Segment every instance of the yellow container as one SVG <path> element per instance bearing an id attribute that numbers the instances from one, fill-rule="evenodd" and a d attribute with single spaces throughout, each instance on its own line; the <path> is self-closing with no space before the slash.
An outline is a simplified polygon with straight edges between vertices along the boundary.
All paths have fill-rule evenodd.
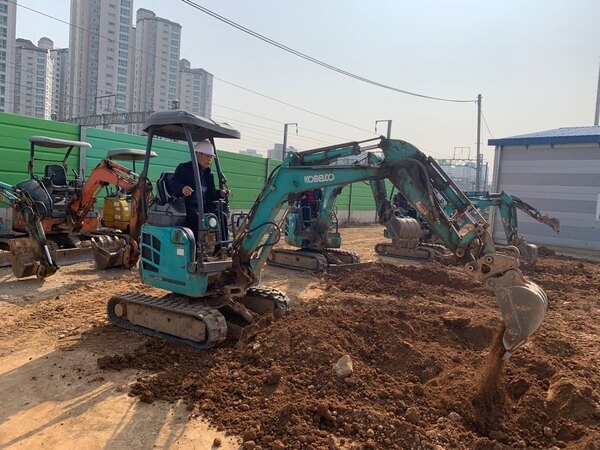
<path id="1" fill-rule="evenodd" d="M 104 201 L 102 223 L 104 227 L 115 228 L 124 231 L 128 231 L 131 215 L 130 206 L 126 199 L 117 197 L 106 197 Z"/>

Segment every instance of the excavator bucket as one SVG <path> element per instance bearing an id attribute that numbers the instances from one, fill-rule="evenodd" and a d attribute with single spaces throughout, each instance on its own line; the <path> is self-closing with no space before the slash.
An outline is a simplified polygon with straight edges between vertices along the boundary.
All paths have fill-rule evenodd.
<path id="1" fill-rule="evenodd" d="M 124 255 L 127 244 L 125 240 L 116 236 L 98 236 L 92 238 L 91 241 L 92 250 L 94 255 L 95 264 L 98 269 L 106 269 L 123 266 L 124 261 Z"/>
<path id="2" fill-rule="evenodd" d="M 530 266 L 534 266 L 537 261 L 538 255 L 538 248 L 536 245 L 528 243 L 524 241 L 517 246 L 519 250 L 520 254 L 520 258 L 524 260 L 526 264 Z"/>
<path id="3" fill-rule="evenodd" d="M 503 344 L 507 352 L 505 359 L 515 350 L 525 343 L 528 337 L 534 333 L 543 321 L 548 307 L 548 301 L 545 292 L 536 284 L 527 280 L 516 270 L 512 269 L 506 272 L 500 277 L 487 279 L 487 285 L 494 289 L 499 308 L 502 314 L 506 327 L 503 337 Z"/>
<path id="4" fill-rule="evenodd" d="M 540 220 L 542 223 L 546 224 L 552 228 L 556 233 L 559 233 L 560 229 L 560 220 L 557 218 L 551 218 L 547 216 L 543 216 Z"/>
<path id="5" fill-rule="evenodd" d="M 43 258 L 38 253 L 38 246 L 35 241 L 28 237 L 11 239 L 8 241 L 10 252 L 11 267 L 16 278 L 21 278 L 36 275 L 37 278 L 42 279 L 55 273 L 58 268 L 55 264 L 49 265 L 45 265 L 40 262 Z M 50 262 L 52 257 L 48 255 Z"/>

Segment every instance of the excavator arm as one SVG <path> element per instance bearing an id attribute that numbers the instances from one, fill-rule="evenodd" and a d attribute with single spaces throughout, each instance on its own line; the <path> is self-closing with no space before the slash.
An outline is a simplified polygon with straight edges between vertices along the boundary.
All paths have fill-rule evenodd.
<path id="1" fill-rule="evenodd" d="M 89 177 L 82 188 L 73 199 L 69 205 L 69 209 L 73 224 L 73 230 L 79 230 L 87 214 L 93 207 L 97 199 L 97 194 L 101 188 L 110 184 L 126 191 L 132 191 L 138 179 L 132 170 L 113 161 L 105 159 L 101 161 L 92 171 Z"/>
<path id="2" fill-rule="evenodd" d="M 484 210 L 496 206 L 500 215 L 508 244 L 517 247 L 526 263 L 530 265 L 534 265 L 537 259 L 537 246 L 527 243 L 523 237 L 518 233 L 518 227 L 517 208 L 537 221 L 547 225 L 557 233 L 560 231 L 560 219 L 548 217 L 529 204 L 517 197 L 509 194 L 503 191 L 499 193 L 491 193 L 487 191 L 470 191 L 465 193 L 469 199 L 479 210 Z"/>
<path id="3" fill-rule="evenodd" d="M 303 191 L 332 186 L 343 187 L 354 182 L 387 179 L 401 192 L 427 222 L 431 230 L 459 257 L 467 259 L 466 268 L 477 280 L 485 283 L 494 290 L 506 327 L 503 342 L 508 355 L 523 344 L 542 322 L 547 308 L 547 299 L 543 290 L 535 284 L 524 279 L 519 269 L 518 252 L 505 254 L 497 252 L 488 229 L 489 225 L 465 195 L 434 161 L 407 142 L 380 138 L 375 144 L 365 145 L 368 141 L 348 143 L 299 153 L 291 152 L 270 176 L 250 212 L 244 228 L 233 245 L 231 274 L 238 289 L 243 291 L 256 282 L 259 273 L 273 246 L 280 239 L 280 230 L 275 219 L 283 205 Z M 345 156 L 357 155 L 374 148 L 383 151 L 381 162 L 362 165 L 329 165 L 332 161 Z M 450 208 L 449 213 L 444 210 L 443 204 Z"/>
<path id="4" fill-rule="evenodd" d="M 11 253 L 11 264 L 15 277 L 20 278 L 34 275 L 41 280 L 54 274 L 59 268 L 51 253 L 47 239 L 33 200 L 26 191 L 15 188 L 5 183 L 0 182 L 0 202 L 15 209 L 23 215 L 29 237 L 8 240 Z"/>
<path id="5" fill-rule="evenodd" d="M 147 178 L 141 178 L 130 169 L 111 160 L 104 159 L 94 168 L 80 193 L 74 199 L 69 206 L 74 228 L 80 227 L 86 214 L 92 209 L 101 188 L 108 185 L 115 185 L 120 189 L 131 194 L 131 205 L 130 232 L 128 236 L 99 236 L 92 239 L 92 248 L 96 265 L 100 269 L 121 266 L 128 268 L 134 267 L 139 258 L 139 232 L 141 225 L 145 220 L 145 216 L 140 213 L 141 204 L 148 204 L 151 191 L 151 185 Z M 144 202 L 140 201 L 144 197 Z"/>

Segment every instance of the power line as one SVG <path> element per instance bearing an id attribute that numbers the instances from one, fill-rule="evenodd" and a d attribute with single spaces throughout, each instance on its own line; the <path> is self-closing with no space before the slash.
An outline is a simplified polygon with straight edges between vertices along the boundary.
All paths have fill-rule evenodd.
<path id="1" fill-rule="evenodd" d="M 306 109 L 258 92 L 231 82 L 224 80 L 213 75 L 213 78 L 224 83 L 276 102 L 321 118 L 371 134 L 373 134 L 372 130 L 367 130 L 345 122 L 340 121 L 330 117 Z M 58 18 L 26 6 L 20 5 L 13 0 L 6 0 L 20 7 L 68 25 L 70 27 L 74 27 L 103 39 L 110 40 L 112 39 L 95 32 L 93 32 L 83 27 L 80 27 Z M 153 56 L 166 62 L 170 62 L 167 59 L 149 52 L 145 52 L 132 45 L 128 45 L 128 48 L 132 49 L 134 52 L 145 53 Z M 75 100 L 86 101 L 88 100 L 85 98 L 73 96 L 66 94 Z M 81 83 L 76 84 L 81 87 L 96 87 L 90 83 L 87 86 Z"/>
<path id="2" fill-rule="evenodd" d="M 434 100 L 447 102 L 468 103 L 473 103 L 477 101 L 472 99 L 453 99 L 443 98 L 425 95 L 401 89 L 378 82 L 352 73 L 312 57 L 289 47 L 274 40 L 264 36 L 254 31 L 220 15 L 208 9 L 197 4 L 190 0 L 181 0 L 185 3 L 200 11 L 205 13 L 235 28 L 294 55 L 351 78 L 373 85 L 408 95 Z"/>
<path id="3" fill-rule="evenodd" d="M 363 131 L 373 134 L 373 132 L 338 120 L 319 114 L 314 112 L 288 103 L 274 98 L 267 95 L 259 93 L 250 89 L 246 88 L 219 78 L 214 76 L 214 79 L 238 88 L 252 93 L 282 104 L 299 110 L 340 124 Z"/>

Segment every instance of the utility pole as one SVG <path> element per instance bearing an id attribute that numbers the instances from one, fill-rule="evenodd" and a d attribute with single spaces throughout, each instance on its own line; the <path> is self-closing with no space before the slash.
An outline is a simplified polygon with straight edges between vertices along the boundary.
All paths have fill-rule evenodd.
<path id="1" fill-rule="evenodd" d="M 286 154 L 287 143 L 288 125 L 292 125 L 296 126 L 296 135 L 298 131 L 297 126 L 299 125 L 296 123 L 285 123 L 284 126 L 283 146 L 282 151 L 282 162 L 285 158 Z"/>
<path id="2" fill-rule="evenodd" d="M 97 109 L 98 99 L 101 99 L 115 97 L 115 101 L 116 99 L 116 94 L 108 94 L 104 95 L 96 96 L 94 102 L 94 115 L 97 115 Z M 107 106 L 106 110 L 110 110 L 109 105 L 108 103 Z"/>
<path id="3" fill-rule="evenodd" d="M 391 137 L 391 132 L 392 120 L 377 120 L 375 123 L 375 133 L 377 133 L 377 124 L 380 122 L 387 122 L 387 136 L 386 134 L 387 139 L 390 139 Z"/>
<path id="4" fill-rule="evenodd" d="M 478 94 L 477 101 L 477 150 L 476 173 L 476 189 L 477 191 L 481 190 L 481 152 L 480 147 L 481 125 L 481 106 L 482 98 L 481 94 Z"/>

